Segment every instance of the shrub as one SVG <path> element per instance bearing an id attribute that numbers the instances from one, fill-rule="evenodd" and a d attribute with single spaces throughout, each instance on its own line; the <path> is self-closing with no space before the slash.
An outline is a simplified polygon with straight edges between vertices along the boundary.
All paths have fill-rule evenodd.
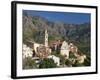
<path id="1" fill-rule="evenodd" d="M 53 62 L 55 61 L 52 59 L 48 59 L 46 58 L 42 60 L 39 66 L 39 68 L 53 68 L 57 67 L 57 64 Z"/>

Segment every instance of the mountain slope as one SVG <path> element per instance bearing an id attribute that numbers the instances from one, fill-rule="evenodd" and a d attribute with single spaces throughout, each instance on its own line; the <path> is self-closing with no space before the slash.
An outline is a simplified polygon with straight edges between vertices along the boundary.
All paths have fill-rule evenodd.
<path id="1" fill-rule="evenodd" d="M 31 40 L 30 39 L 35 41 L 36 42 L 40 43 L 44 43 L 44 32 L 46 28 L 48 31 L 49 37 L 49 41 L 60 39 L 61 40 L 65 40 L 69 42 L 73 42 L 75 44 L 79 47 L 81 51 L 87 54 L 90 54 L 90 35 L 91 37 L 90 32 L 90 25 L 89 23 L 77 24 L 69 24 L 61 22 L 51 22 L 44 18 L 39 16 L 35 16 L 23 15 L 23 40 L 24 44 L 27 40 Z"/>

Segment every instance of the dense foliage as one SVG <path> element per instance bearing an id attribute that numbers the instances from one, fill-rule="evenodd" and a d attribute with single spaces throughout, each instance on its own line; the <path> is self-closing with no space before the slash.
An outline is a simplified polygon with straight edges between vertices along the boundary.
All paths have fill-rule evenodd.
<path id="1" fill-rule="evenodd" d="M 53 59 L 46 59 L 46 58 L 42 60 L 39 66 L 39 68 L 53 68 L 57 67 L 56 62 L 55 64 Z"/>

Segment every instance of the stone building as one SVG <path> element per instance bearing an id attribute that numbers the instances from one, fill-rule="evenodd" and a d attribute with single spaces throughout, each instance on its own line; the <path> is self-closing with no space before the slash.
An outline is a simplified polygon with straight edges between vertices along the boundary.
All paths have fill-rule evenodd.
<path id="1" fill-rule="evenodd" d="M 65 41 L 63 41 L 60 52 L 61 55 L 66 57 L 67 60 L 69 57 L 69 46 L 67 42 Z"/>

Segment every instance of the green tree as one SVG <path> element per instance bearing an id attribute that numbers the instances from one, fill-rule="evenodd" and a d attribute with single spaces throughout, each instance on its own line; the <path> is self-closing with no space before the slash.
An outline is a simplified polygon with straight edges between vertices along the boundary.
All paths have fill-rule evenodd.
<path id="1" fill-rule="evenodd" d="M 59 55 L 60 60 L 60 64 L 64 67 L 65 66 L 66 58 L 65 59 L 66 56 Z"/>
<path id="2" fill-rule="evenodd" d="M 68 59 L 65 61 L 65 65 L 70 67 L 71 65 L 72 67 L 72 61 Z"/>
<path id="3" fill-rule="evenodd" d="M 48 59 L 46 58 L 42 60 L 39 66 L 39 68 L 53 68 L 57 67 L 57 64 L 53 62 L 55 61 L 52 59 Z"/>
<path id="4" fill-rule="evenodd" d="M 70 51 L 69 54 L 69 58 L 76 58 L 74 53 Z"/>

